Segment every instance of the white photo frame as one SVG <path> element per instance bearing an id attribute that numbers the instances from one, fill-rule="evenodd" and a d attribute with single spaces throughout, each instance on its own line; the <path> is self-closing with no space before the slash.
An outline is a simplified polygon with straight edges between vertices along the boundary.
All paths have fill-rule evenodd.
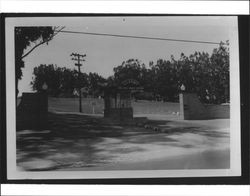
<path id="1" fill-rule="evenodd" d="M 15 49 L 14 42 L 14 28 L 18 26 L 43 26 L 64 25 L 73 20 L 80 20 L 82 16 L 77 17 L 18 17 L 6 18 L 5 24 L 6 48 L 6 96 L 7 142 L 7 180 L 26 179 L 94 179 L 135 178 L 151 178 L 202 177 L 218 177 L 241 176 L 241 144 L 240 103 L 240 89 L 239 66 L 239 53 L 238 30 L 237 16 L 219 16 L 230 18 L 231 22 L 228 27 L 230 35 L 230 117 L 230 169 L 219 169 L 171 170 L 140 170 L 116 171 L 112 170 L 108 171 L 41 171 L 37 172 L 23 171 L 18 171 L 16 164 L 16 132 L 15 85 L 15 57 L 14 53 Z M 201 16 L 205 18 L 210 16 Z"/>

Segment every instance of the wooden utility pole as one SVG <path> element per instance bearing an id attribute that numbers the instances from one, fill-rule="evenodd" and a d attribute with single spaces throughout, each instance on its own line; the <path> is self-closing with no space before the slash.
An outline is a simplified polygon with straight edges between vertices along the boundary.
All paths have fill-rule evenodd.
<path id="1" fill-rule="evenodd" d="M 81 55 L 77 53 L 73 53 L 69 56 L 73 56 L 71 60 L 78 62 L 74 65 L 78 67 L 78 83 L 79 99 L 79 111 L 81 114 L 82 110 L 81 94 L 81 89 L 80 78 L 81 72 L 80 67 L 82 66 L 81 62 L 85 61 L 84 58 L 85 56 L 86 58 L 86 54 L 82 55 Z"/>

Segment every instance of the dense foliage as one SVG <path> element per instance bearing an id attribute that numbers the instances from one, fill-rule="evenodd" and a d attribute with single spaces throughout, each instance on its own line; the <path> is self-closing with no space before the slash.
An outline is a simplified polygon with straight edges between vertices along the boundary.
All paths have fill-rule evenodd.
<path id="1" fill-rule="evenodd" d="M 54 29 L 51 27 L 15 27 L 15 61 L 16 81 L 16 94 L 18 94 L 18 82 L 22 77 L 22 68 L 24 67 L 24 63 L 23 59 L 38 46 L 51 40 L 54 34 Z M 26 49 L 31 46 L 32 44 L 32 47 L 25 53 Z"/>
<path id="2" fill-rule="evenodd" d="M 62 95 L 67 96 L 72 96 L 73 89 L 80 87 L 84 87 L 89 95 L 96 97 L 102 95 L 102 92 L 104 84 L 112 86 L 119 86 L 125 81 L 129 79 L 135 80 L 144 88 L 144 92 L 134 93 L 133 96 L 137 99 L 172 101 L 178 101 L 178 96 L 180 91 L 180 87 L 184 85 L 187 92 L 192 92 L 197 93 L 201 101 L 207 103 L 213 103 L 217 104 L 227 102 L 229 101 L 229 55 L 228 42 L 226 43 L 221 43 L 219 47 L 213 50 L 212 54 L 201 52 L 196 52 L 188 57 L 182 53 L 177 61 L 172 55 L 170 60 L 166 60 L 160 59 L 155 62 L 150 62 L 148 68 L 137 59 L 129 59 L 113 69 L 114 75 L 106 79 L 96 73 L 82 74 L 80 76 L 80 85 L 78 82 L 78 75 L 77 71 L 64 68 L 60 68 L 53 65 L 41 65 L 34 69 L 35 78 L 33 78 L 32 86 L 34 90 L 39 90 L 45 81 L 49 87 L 49 95 L 56 96 Z"/>
<path id="3" fill-rule="evenodd" d="M 229 101 L 229 55 L 228 42 L 224 43 L 221 43 L 218 48 L 214 49 L 211 55 L 204 52 L 196 52 L 188 57 L 182 53 L 177 61 L 172 55 L 170 60 L 166 60 L 160 59 L 155 62 L 149 62 L 149 68 L 146 68 L 145 65 L 136 59 L 131 59 L 114 68 L 114 72 L 113 81 L 118 85 L 123 81 L 130 78 L 137 80 L 144 88 L 144 93 L 134 94 L 135 98 L 168 101 L 178 101 L 178 96 L 180 91 L 180 87 L 184 85 L 187 92 L 192 92 L 197 93 L 201 101 L 205 103 L 215 103 L 217 104 L 227 102 Z"/>
<path id="4" fill-rule="evenodd" d="M 43 65 L 43 64 L 38 67 L 35 67 L 33 73 L 34 77 L 31 83 L 33 90 L 41 91 L 44 83 L 46 83 L 48 87 L 48 93 L 50 96 L 59 97 L 59 96 L 66 97 L 70 97 L 74 96 L 74 90 L 78 90 L 80 88 L 84 90 L 81 90 L 95 97 L 101 95 L 102 91 L 102 88 L 101 84 L 106 81 L 104 78 L 95 73 L 88 73 L 90 74 L 82 73 L 79 74 L 77 70 L 73 70 L 63 67 L 58 67 L 52 64 L 48 65 Z"/>

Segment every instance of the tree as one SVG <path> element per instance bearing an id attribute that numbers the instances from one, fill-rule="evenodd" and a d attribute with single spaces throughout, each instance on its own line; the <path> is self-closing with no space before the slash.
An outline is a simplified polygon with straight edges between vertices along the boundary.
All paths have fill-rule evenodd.
<path id="1" fill-rule="evenodd" d="M 79 88 L 79 85 L 82 89 L 84 87 L 88 89 L 89 87 L 89 76 L 85 73 L 80 73 L 80 78 L 78 74 L 79 74 L 77 70 L 67 69 L 69 68 L 63 67 L 59 67 L 56 65 L 50 64 L 48 65 L 42 64 L 39 66 L 34 68 L 33 72 L 34 78 L 33 76 L 33 80 L 31 83 L 33 90 L 40 92 L 44 83 L 48 84 L 48 89 L 47 91 L 50 96 L 56 97 L 61 96 L 65 97 L 69 97 L 73 96 L 73 92 L 74 90 Z"/>
<path id="2" fill-rule="evenodd" d="M 32 82 L 31 83 L 33 90 L 40 91 L 42 90 L 42 87 L 45 82 L 48 86 L 48 94 L 52 96 L 56 96 L 60 94 L 62 89 L 63 75 L 63 68 L 59 68 L 56 66 L 52 64 L 47 65 L 43 64 L 38 67 L 35 67 L 33 73 L 34 77 Z"/>
<path id="3" fill-rule="evenodd" d="M 23 59 L 26 57 L 38 47 L 43 44 L 48 44 L 48 42 L 52 40 L 54 36 L 60 32 L 64 27 L 61 28 L 57 27 L 51 27 L 45 26 L 47 27 L 16 27 L 15 30 L 15 61 L 16 81 L 16 97 L 18 94 L 18 82 L 22 77 L 22 68 L 24 67 L 24 63 Z"/>
<path id="4" fill-rule="evenodd" d="M 152 76 L 151 81 L 153 81 L 153 85 L 154 91 L 155 96 L 161 97 L 165 100 L 171 101 L 175 101 L 178 89 L 178 80 L 176 77 L 176 70 L 172 67 L 175 65 L 168 61 L 162 59 L 158 59 L 156 63 L 154 66 L 152 62 L 151 64 L 151 68 Z M 150 81 L 151 80 L 147 81 L 150 82 Z"/>
<path id="5" fill-rule="evenodd" d="M 143 77 L 143 73 L 145 73 L 145 65 L 142 63 L 137 59 L 130 59 L 126 61 L 125 61 L 120 65 L 116 67 L 113 69 L 114 73 L 114 79 L 117 85 L 121 85 L 121 83 L 128 79 L 133 79 L 137 81 L 141 84 L 142 84 L 144 76 Z"/>
<path id="6" fill-rule="evenodd" d="M 211 74 L 212 76 L 211 91 L 213 94 L 212 98 L 212 102 L 216 103 L 227 102 L 229 101 L 229 51 L 229 41 L 226 41 L 226 43 L 221 42 L 219 48 L 214 49 L 213 52 L 211 56 Z"/>
<path id="7" fill-rule="evenodd" d="M 211 61 L 210 56 L 208 53 L 200 52 L 195 52 L 195 53 L 190 55 L 189 58 L 189 63 L 191 67 L 190 68 L 192 72 L 193 85 L 191 89 L 191 91 L 196 93 L 200 99 L 200 100 L 204 102 L 208 102 L 207 98 L 207 94 L 210 84 L 211 79 L 210 74 L 211 71 L 210 68 Z"/>
<path id="8" fill-rule="evenodd" d="M 154 62 L 150 62 L 149 66 L 150 68 L 147 73 L 142 75 L 147 78 L 142 82 L 145 88 L 147 85 L 148 92 L 153 92 L 154 96 L 161 96 L 164 100 L 173 101 L 177 101 L 180 87 L 183 83 L 186 88 L 186 91 L 196 93 L 199 97 L 202 102 L 206 103 L 210 103 L 217 104 L 229 101 L 229 51 L 228 46 L 229 45 L 228 41 L 225 43 L 221 43 L 218 48 L 214 48 L 212 55 L 204 52 L 196 52 L 188 57 L 182 53 L 177 61 L 172 55 L 170 61 L 166 60 L 160 59 L 154 64 Z"/>
<path id="9" fill-rule="evenodd" d="M 107 81 L 106 79 L 99 75 L 100 74 L 90 72 L 88 75 L 88 83 L 89 95 L 90 93 L 93 97 L 97 97 L 102 95 L 103 93 L 103 86 Z"/>

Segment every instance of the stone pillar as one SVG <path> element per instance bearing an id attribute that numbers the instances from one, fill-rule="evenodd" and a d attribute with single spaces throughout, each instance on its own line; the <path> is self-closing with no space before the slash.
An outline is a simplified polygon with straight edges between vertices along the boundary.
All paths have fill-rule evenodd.
<path id="1" fill-rule="evenodd" d="M 183 115 L 187 115 L 187 112 L 184 112 L 184 98 L 183 94 L 185 93 L 180 93 L 179 96 L 180 111 L 180 117 L 183 121 L 184 120 L 188 117 L 184 118 L 186 117 Z"/>
<path id="2" fill-rule="evenodd" d="M 205 106 L 202 104 L 195 93 L 189 93 L 183 92 L 179 94 L 180 110 L 180 118 L 183 120 L 192 120 L 207 119 L 208 117 Z"/>
<path id="3" fill-rule="evenodd" d="M 21 101 L 17 109 L 17 124 L 18 128 L 23 129 L 27 128 L 36 129 L 43 129 L 47 128 L 48 122 L 48 96 L 46 92 L 42 92 L 38 93 L 23 93 Z"/>

